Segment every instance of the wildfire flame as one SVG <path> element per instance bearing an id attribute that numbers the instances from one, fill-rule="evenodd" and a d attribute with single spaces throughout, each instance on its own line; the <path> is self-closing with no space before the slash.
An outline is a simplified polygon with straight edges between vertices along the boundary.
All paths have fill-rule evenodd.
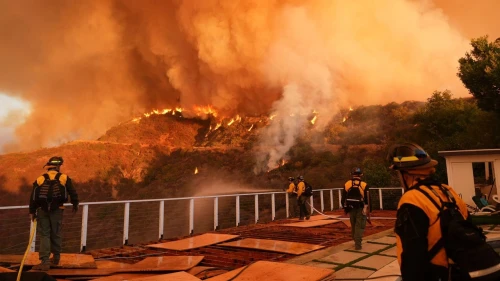
<path id="1" fill-rule="evenodd" d="M 271 120 L 272 120 L 278 115 L 275 114 L 273 115 L 272 115 L 268 118 Z"/>
<path id="2" fill-rule="evenodd" d="M 319 113 L 315 110 L 314 109 L 312 113 L 314 114 L 318 114 Z"/>
<path id="3" fill-rule="evenodd" d="M 217 117 L 217 112 L 212 108 L 213 107 L 209 105 L 207 106 L 195 106 L 194 110 L 198 116 L 201 114 L 210 115 L 214 115 L 212 116 Z"/>
<path id="4" fill-rule="evenodd" d="M 238 114 L 235 119 L 235 121 L 241 122 L 242 119 Z"/>
<path id="5" fill-rule="evenodd" d="M 254 125 L 253 123 L 250 128 L 248 129 L 249 133 L 252 129 Z"/>
<path id="6" fill-rule="evenodd" d="M 345 117 L 343 117 L 343 121 L 341 122 L 344 122 L 348 119 Z"/>
<path id="7" fill-rule="evenodd" d="M 137 118 L 132 119 L 132 122 L 139 123 L 139 122 L 141 119 L 141 117 L 137 117 Z"/>
<path id="8" fill-rule="evenodd" d="M 314 125 L 316 121 L 317 117 L 318 116 L 314 116 L 312 120 L 310 121 L 312 125 L 313 124 Z"/>
<path id="9" fill-rule="evenodd" d="M 352 107 L 350 105 L 349 110 L 349 111 L 353 111 Z"/>
<path id="10" fill-rule="evenodd" d="M 194 173 L 194 174 L 198 174 L 198 170 L 196 166 Z"/>
<path id="11" fill-rule="evenodd" d="M 215 128 L 214 131 L 218 129 L 220 126 L 221 128 L 222 123 L 218 123 Z"/>
<path id="12" fill-rule="evenodd" d="M 235 122 L 234 118 L 233 117 L 227 125 L 230 126 Z"/>

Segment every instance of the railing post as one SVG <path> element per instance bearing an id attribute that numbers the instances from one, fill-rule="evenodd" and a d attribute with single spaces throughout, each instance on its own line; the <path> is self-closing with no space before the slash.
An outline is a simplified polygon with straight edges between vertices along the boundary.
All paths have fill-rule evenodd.
<path id="1" fill-rule="evenodd" d="M 165 201 L 160 201 L 159 214 L 159 240 L 163 239 L 164 231 L 164 205 Z"/>
<path id="2" fill-rule="evenodd" d="M 214 200 L 214 230 L 217 230 L 218 228 L 218 197 L 215 197 Z"/>
<path id="3" fill-rule="evenodd" d="M 240 195 L 236 196 L 236 226 L 239 226 L 240 224 L 240 196 L 238 196 Z"/>
<path id="4" fill-rule="evenodd" d="M 86 249 L 87 232 L 88 218 L 88 210 L 89 206 L 87 205 L 83 205 L 82 218 L 81 238 L 81 241 L 80 252 L 84 252 Z"/>
<path id="5" fill-rule="evenodd" d="M 382 194 L 382 190 L 383 189 L 379 188 L 379 204 L 380 210 L 383 210 L 383 203 Z"/>
<path id="6" fill-rule="evenodd" d="M 321 212 L 324 212 L 324 201 L 323 190 L 320 190 L 320 196 L 321 206 L 320 204 L 321 208 Z"/>
<path id="7" fill-rule="evenodd" d="M 333 197 L 333 190 L 330 190 L 330 200 L 331 210 L 332 212 L 334 208 Z"/>
<path id="8" fill-rule="evenodd" d="M 402 189 L 401 187 L 402 194 L 403 196 L 405 192 L 403 187 Z"/>
<path id="9" fill-rule="evenodd" d="M 190 199 L 189 210 L 189 235 L 192 235 L 194 232 L 194 199 Z"/>
<path id="10" fill-rule="evenodd" d="M 341 189 L 338 190 L 338 194 L 339 200 L 338 198 L 339 202 L 339 209 L 342 209 L 343 208 L 342 204 L 342 200 L 341 195 L 342 197 L 342 193 Z"/>
<path id="11" fill-rule="evenodd" d="M 124 216 L 124 220 L 123 239 L 123 245 L 127 245 L 128 243 L 129 225 L 130 206 L 130 205 L 129 201 L 128 203 L 125 203 Z"/>
<path id="12" fill-rule="evenodd" d="M 271 194 L 272 206 L 271 205 L 272 209 L 272 221 L 276 220 L 275 219 L 275 194 L 273 194 L 275 193 Z"/>
<path id="13" fill-rule="evenodd" d="M 259 220 L 259 207 L 258 196 L 257 194 L 254 196 L 255 200 L 255 223 L 257 224 Z"/>
<path id="14" fill-rule="evenodd" d="M 30 247 L 30 252 L 35 252 L 36 233 L 37 229 L 33 227 L 35 226 L 34 225 L 33 221 L 30 221 L 30 235 L 32 230 L 33 232 L 34 230 L 33 239 L 33 240 Z"/>
<path id="15" fill-rule="evenodd" d="M 289 198 L 288 193 L 285 193 L 286 209 L 286 218 L 289 218 L 290 217 L 289 210 Z"/>

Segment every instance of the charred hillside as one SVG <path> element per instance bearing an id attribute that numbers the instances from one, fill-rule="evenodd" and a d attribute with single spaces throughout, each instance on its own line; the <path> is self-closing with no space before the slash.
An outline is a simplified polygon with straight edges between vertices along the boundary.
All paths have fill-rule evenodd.
<path id="1" fill-rule="evenodd" d="M 0 200 L 2 205 L 25 204 L 34 179 L 44 171 L 42 167 L 47 159 L 54 155 L 64 156 L 65 162 L 62 170 L 72 177 L 79 190 L 81 201 L 96 201 L 118 199 L 136 199 L 191 195 L 202 192 L 206 193 L 231 192 L 237 189 L 276 189 L 282 187 L 288 176 L 305 175 L 317 189 L 341 184 L 352 166 L 363 165 L 376 168 L 383 160 L 385 146 L 389 137 L 407 130 L 408 125 L 397 124 L 402 120 L 393 117 L 402 112 L 409 114 L 421 107 L 423 103 L 405 103 L 382 106 L 360 107 L 352 110 L 346 109 L 321 132 L 315 131 L 311 124 L 281 162 L 267 173 L 254 173 L 255 153 L 259 148 L 259 133 L 274 120 L 270 116 L 218 118 L 212 116 L 204 120 L 196 118 L 185 118 L 181 113 L 155 114 L 120 124 L 108 130 L 102 137 L 94 141 L 74 141 L 57 147 L 41 149 L 33 152 L 0 155 L 0 188 L 8 194 Z"/>

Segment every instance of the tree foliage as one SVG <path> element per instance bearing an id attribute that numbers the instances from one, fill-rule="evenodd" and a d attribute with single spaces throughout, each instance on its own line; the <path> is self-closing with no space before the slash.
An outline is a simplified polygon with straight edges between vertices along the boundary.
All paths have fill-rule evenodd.
<path id="1" fill-rule="evenodd" d="M 466 56 L 459 59 L 460 65 L 458 75 L 465 86 L 478 101 L 478 106 L 483 109 L 489 111 L 493 111 L 500 115 L 500 38 L 493 42 L 488 42 L 488 36 L 484 36 L 476 39 L 471 39 L 472 50 L 464 55 Z"/>

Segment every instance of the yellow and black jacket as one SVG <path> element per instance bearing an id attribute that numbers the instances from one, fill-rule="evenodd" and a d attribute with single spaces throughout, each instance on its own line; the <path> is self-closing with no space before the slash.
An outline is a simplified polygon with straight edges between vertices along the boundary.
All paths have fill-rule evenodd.
<path id="1" fill-rule="evenodd" d="M 79 204 L 78 196 L 70 178 L 65 174 L 61 173 L 59 180 L 60 184 L 66 188 L 67 193 L 71 198 L 71 202 L 74 206 Z M 34 195 L 35 189 L 39 187 L 44 183 L 45 179 L 44 174 L 35 180 L 33 184 L 33 190 L 30 197 L 29 211 L 31 215 L 36 213 L 36 209 L 40 207 L 34 199 Z M 59 171 L 55 170 L 52 170 L 48 169 L 50 170 L 46 173 L 50 180 L 54 180 Z M 60 209 L 64 209 L 63 202 L 60 202 L 59 207 Z"/>
<path id="2" fill-rule="evenodd" d="M 349 203 L 348 200 L 353 200 L 358 202 L 354 202 L 357 208 L 358 207 L 363 207 L 363 206 L 368 204 L 368 199 L 367 192 L 369 188 L 366 182 L 362 181 L 358 178 L 353 178 L 345 183 L 342 192 L 341 196 L 341 200 L 342 206 L 347 206 L 345 205 Z M 360 192 L 361 198 L 357 199 L 347 198 L 347 196 L 349 191 L 354 185 L 359 186 L 359 190 Z"/>
<path id="3" fill-rule="evenodd" d="M 441 236 L 441 227 L 438 208 L 429 199 L 426 195 L 412 186 L 399 200 L 395 230 L 397 241 L 397 255 L 401 270 L 403 280 L 408 281 L 427 281 L 448 280 L 448 259 L 444 247 L 434 247 Z M 444 203 L 450 200 L 439 190 L 440 182 L 435 182 L 424 187 L 420 185 L 420 189 L 427 193 L 435 201 L 441 205 L 438 195 Z M 470 219 L 468 213 L 466 204 L 451 187 L 443 184 L 444 188 L 449 190 L 457 202 L 456 203 L 464 219 Z M 429 189 L 433 189 L 435 193 Z"/>
<path id="4" fill-rule="evenodd" d="M 300 181 L 297 185 L 297 196 L 300 197 L 305 190 L 306 186 L 305 187 L 305 183 L 304 181 Z"/>
<path id="5" fill-rule="evenodd" d="M 297 190 L 296 192 L 296 187 L 295 182 L 294 184 L 293 182 L 289 184 L 288 189 L 286 189 L 286 192 L 289 194 L 296 194 Z"/>

